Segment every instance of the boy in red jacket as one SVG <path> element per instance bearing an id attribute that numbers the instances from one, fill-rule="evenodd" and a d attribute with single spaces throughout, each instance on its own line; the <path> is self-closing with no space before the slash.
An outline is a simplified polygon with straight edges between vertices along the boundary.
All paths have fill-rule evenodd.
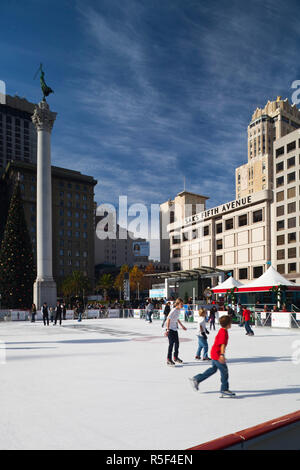
<path id="1" fill-rule="evenodd" d="M 243 319 L 245 326 L 246 331 L 246 335 L 253 336 L 254 334 L 254 333 L 250 325 L 251 313 L 251 311 L 246 308 L 243 308 Z"/>
<path id="2" fill-rule="evenodd" d="M 202 373 L 195 376 L 189 379 L 194 390 L 198 392 L 199 383 L 205 380 L 209 377 L 214 374 L 219 370 L 221 375 L 221 396 L 229 396 L 231 397 L 235 396 L 235 393 L 229 390 L 228 375 L 228 370 L 225 357 L 225 351 L 228 341 L 228 330 L 231 326 L 231 317 L 227 315 L 222 315 L 219 320 L 221 327 L 216 337 L 213 345 L 211 351 L 212 366 Z"/>

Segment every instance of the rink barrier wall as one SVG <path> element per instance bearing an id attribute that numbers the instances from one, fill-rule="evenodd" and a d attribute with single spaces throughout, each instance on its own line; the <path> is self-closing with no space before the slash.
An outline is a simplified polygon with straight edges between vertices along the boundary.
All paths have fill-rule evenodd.
<path id="1" fill-rule="evenodd" d="M 283 416 L 229 435 L 192 447 L 186 450 L 300 450 L 300 411 Z"/>
<path id="2" fill-rule="evenodd" d="M 255 312 L 254 314 L 256 327 L 267 326 L 275 328 L 300 328 L 300 312 L 271 312 L 267 313 L 261 312 Z M 86 309 L 82 316 L 82 319 L 118 318 L 128 318 L 132 317 L 142 319 L 146 319 L 146 313 L 144 309 Z M 0 321 L 30 321 L 31 315 L 29 310 L 10 310 L 0 309 Z M 189 322 L 193 322 L 197 321 L 198 315 L 198 311 L 182 309 L 180 315 L 179 320 L 187 320 L 187 312 L 189 313 L 188 320 Z M 163 310 L 154 309 L 152 317 L 153 320 L 164 320 Z M 72 310 L 67 310 L 65 320 L 75 320 L 77 317 Z M 220 310 L 216 312 L 216 319 L 215 323 L 219 325 L 219 318 L 223 315 L 227 315 L 226 311 Z M 36 320 L 42 320 L 41 310 L 36 313 Z"/>

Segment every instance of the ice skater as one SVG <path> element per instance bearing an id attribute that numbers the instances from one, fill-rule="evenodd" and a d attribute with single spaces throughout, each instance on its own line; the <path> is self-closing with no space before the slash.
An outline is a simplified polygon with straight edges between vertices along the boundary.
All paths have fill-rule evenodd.
<path id="1" fill-rule="evenodd" d="M 163 316 L 164 314 L 164 319 L 162 325 L 162 329 L 164 326 L 171 309 L 171 305 L 170 302 L 167 302 L 164 309 Z"/>
<path id="2" fill-rule="evenodd" d="M 242 316 L 245 327 L 246 333 L 246 335 L 251 336 L 255 335 L 250 325 L 251 313 L 251 312 L 249 309 L 245 308 L 244 307 Z"/>
<path id="3" fill-rule="evenodd" d="M 178 357 L 179 351 L 179 344 L 178 327 L 178 323 L 184 331 L 186 328 L 179 319 L 179 316 L 183 307 L 183 300 L 179 297 L 175 302 L 174 308 L 172 309 L 167 318 L 166 329 L 166 335 L 168 336 L 169 344 L 167 359 L 167 365 L 175 366 L 175 363 L 182 363 L 183 361 Z M 174 347 L 174 362 L 172 359 L 173 349 Z"/>
<path id="4" fill-rule="evenodd" d="M 225 357 L 225 352 L 228 342 L 228 331 L 231 326 L 231 318 L 227 315 L 222 315 L 219 320 L 221 327 L 217 334 L 213 345 L 211 351 L 212 366 L 205 371 L 189 379 L 194 390 L 198 391 L 199 387 L 199 383 L 205 380 L 214 374 L 219 370 L 221 377 L 221 397 L 234 397 L 235 393 L 229 390 L 229 375 Z"/>
<path id="5" fill-rule="evenodd" d="M 196 332 L 198 339 L 198 348 L 196 354 L 195 359 L 200 360 L 201 358 L 201 354 L 203 348 L 203 360 L 211 360 L 208 356 L 208 345 L 207 336 L 209 333 L 207 329 L 206 328 L 206 311 L 202 308 L 200 309 L 199 310 L 199 317 L 197 321 L 197 334 Z"/>
<path id="6" fill-rule="evenodd" d="M 31 322 L 35 323 L 33 322 L 35 322 L 35 317 L 37 313 L 36 305 L 33 302 L 31 309 Z"/>
<path id="7" fill-rule="evenodd" d="M 62 307 L 59 301 L 58 303 L 57 301 L 57 305 L 55 311 L 55 316 L 54 325 L 56 325 L 58 320 L 59 320 L 59 323 L 61 326 L 62 322 Z"/>
<path id="8" fill-rule="evenodd" d="M 42 313 L 44 326 L 46 326 L 46 323 L 49 327 L 49 319 L 48 308 L 47 303 L 44 303 L 42 307 Z"/>
<path id="9" fill-rule="evenodd" d="M 209 319 L 210 327 L 210 331 L 213 328 L 215 331 L 215 322 L 216 314 L 217 310 L 216 307 L 212 307 L 210 311 Z"/>
<path id="10" fill-rule="evenodd" d="M 152 316 L 154 308 L 153 304 L 151 300 L 150 298 L 146 307 L 146 321 L 150 323 L 152 323 Z"/>

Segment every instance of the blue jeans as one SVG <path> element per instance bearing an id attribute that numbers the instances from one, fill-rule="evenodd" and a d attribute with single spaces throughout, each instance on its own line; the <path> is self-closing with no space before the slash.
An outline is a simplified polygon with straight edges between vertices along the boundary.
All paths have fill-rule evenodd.
<path id="1" fill-rule="evenodd" d="M 229 389 L 228 377 L 229 377 L 227 365 L 226 363 L 222 364 L 222 363 L 216 360 L 212 360 L 212 366 L 205 371 L 201 374 L 194 376 L 194 379 L 199 383 L 205 380 L 214 374 L 219 370 L 221 375 L 221 391 L 225 391 Z"/>
<path id="2" fill-rule="evenodd" d="M 197 351 L 196 356 L 200 357 L 202 349 L 203 349 L 203 358 L 207 358 L 208 356 L 208 344 L 207 339 L 199 335 L 198 338 L 198 347 Z"/>
<path id="3" fill-rule="evenodd" d="M 250 325 L 250 321 L 245 321 L 245 328 L 247 333 L 249 334 L 253 334 L 253 331 Z"/>

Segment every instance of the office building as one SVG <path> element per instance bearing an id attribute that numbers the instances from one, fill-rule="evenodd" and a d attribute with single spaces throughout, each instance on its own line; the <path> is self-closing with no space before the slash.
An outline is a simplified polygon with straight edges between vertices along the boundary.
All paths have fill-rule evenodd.
<path id="1" fill-rule="evenodd" d="M 162 204 L 165 214 L 165 219 L 170 221 L 162 229 L 169 234 L 170 271 L 191 270 L 202 267 L 210 267 L 223 270 L 244 283 L 260 277 L 267 268 L 270 263 L 290 280 L 300 283 L 300 135 L 300 111 L 286 100 L 278 97 L 276 101 L 268 102 L 265 108 L 256 110 L 248 127 L 248 163 L 236 169 L 236 199 L 212 208 L 206 209 L 206 197 L 198 195 L 198 202 L 204 205 L 201 211 L 196 210 L 189 200 L 184 200 L 182 192 L 175 197 L 177 209 L 172 208 L 172 200 Z"/>
<path id="2" fill-rule="evenodd" d="M 97 182 L 92 177 L 81 174 L 80 172 L 52 166 L 52 212 L 53 234 L 53 276 L 59 287 L 62 280 L 76 270 L 83 272 L 93 283 L 94 279 L 94 187 Z M 36 253 L 36 178 L 37 166 L 32 163 L 19 162 L 11 161 L 7 166 L 1 180 L 2 191 L 6 194 L 8 198 L 16 178 L 20 178 L 21 191 L 27 224 L 33 245 L 34 253 Z M 8 202 L 1 207 L 0 214 L 7 210 Z"/>
<path id="3" fill-rule="evenodd" d="M 37 159 L 37 136 L 35 127 L 32 122 L 31 118 L 34 111 L 35 105 L 29 102 L 25 99 L 17 96 L 12 97 L 5 94 L 5 104 L 0 102 L 0 172 L 4 170 L 8 162 L 12 161 L 18 161 L 28 163 L 36 163 Z"/>

